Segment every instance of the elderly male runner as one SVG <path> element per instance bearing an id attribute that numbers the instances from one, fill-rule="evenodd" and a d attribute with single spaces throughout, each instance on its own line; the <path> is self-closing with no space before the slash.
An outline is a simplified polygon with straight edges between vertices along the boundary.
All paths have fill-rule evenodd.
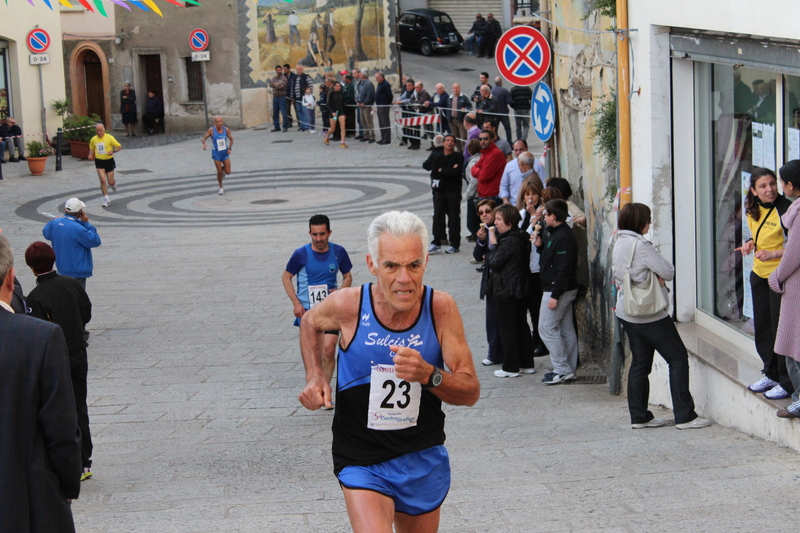
<path id="1" fill-rule="evenodd" d="M 305 314 L 301 326 L 301 348 L 308 382 L 298 399 L 309 410 L 331 405 L 331 390 L 319 364 L 323 331 L 338 329 L 342 334 L 338 359 L 337 402 L 333 425 L 333 467 L 343 490 L 350 521 L 355 533 L 391 533 L 393 524 L 398 533 L 429 533 L 438 531 L 440 508 L 450 486 L 449 458 L 443 444 L 445 439 L 442 400 L 455 405 L 473 405 L 478 400 L 480 388 L 458 309 L 452 297 L 423 285 L 428 237 L 424 223 L 413 213 L 393 211 L 378 216 L 369 227 L 367 265 L 377 282 L 338 291 Z"/>
<path id="2" fill-rule="evenodd" d="M 113 136 L 107 133 L 103 124 L 99 123 L 95 126 L 96 134 L 89 142 L 90 155 L 89 153 L 89 160 L 94 160 L 97 174 L 100 181 L 101 192 L 104 198 L 103 207 L 110 207 L 110 202 L 108 191 L 109 185 L 113 191 L 117 192 L 117 184 L 114 176 L 116 166 L 114 158 L 114 154 L 121 150 L 121 145 Z"/>
<path id="3" fill-rule="evenodd" d="M 329 242 L 332 232 L 329 219 L 326 215 L 316 214 L 309 219 L 309 234 L 312 242 L 295 250 L 287 264 L 282 280 L 286 292 L 293 304 L 295 317 L 295 325 L 300 327 L 302 318 L 307 311 L 321 302 L 337 289 L 337 272 L 341 271 L 343 276 L 341 288 L 351 287 L 352 281 L 352 264 L 348 254 L 342 246 Z M 322 369 L 326 380 L 330 383 L 335 365 L 335 355 L 339 332 L 335 327 L 324 332 Z M 292 286 L 292 279 L 297 275 L 297 292 Z"/>
<path id="4" fill-rule="evenodd" d="M 214 117 L 214 126 L 207 131 L 201 141 L 203 146 L 203 151 L 207 150 L 206 141 L 208 138 L 212 138 L 212 159 L 215 164 L 217 172 L 217 178 L 219 186 L 218 195 L 224 195 L 223 182 L 225 175 L 230 175 L 231 171 L 231 166 L 230 155 L 232 151 L 233 139 L 230 129 L 225 126 L 221 116 Z"/>

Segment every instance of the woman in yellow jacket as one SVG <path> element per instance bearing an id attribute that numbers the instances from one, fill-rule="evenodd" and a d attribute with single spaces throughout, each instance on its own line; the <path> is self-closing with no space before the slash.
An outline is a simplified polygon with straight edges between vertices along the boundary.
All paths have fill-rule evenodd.
<path id="1" fill-rule="evenodd" d="M 767 398 L 775 400 L 789 397 L 794 390 L 788 375 L 784 356 L 774 353 L 774 346 L 780 311 L 781 295 L 770 289 L 768 282 L 769 275 L 779 266 L 787 236 L 781 218 L 791 204 L 789 200 L 779 193 L 775 174 L 769 169 L 758 169 L 751 174 L 750 187 L 745 202 L 748 226 L 752 237 L 737 249 L 745 256 L 755 251 L 753 269 L 750 274 L 756 349 L 763 362 L 762 378 L 748 387 L 753 392 L 764 393 Z"/>

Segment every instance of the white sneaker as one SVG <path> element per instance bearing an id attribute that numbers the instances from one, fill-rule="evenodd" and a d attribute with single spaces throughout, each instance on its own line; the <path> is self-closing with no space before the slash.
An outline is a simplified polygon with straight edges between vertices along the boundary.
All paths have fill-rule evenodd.
<path id="1" fill-rule="evenodd" d="M 113 192 L 117 192 L 117 188 L 118 186 L 116 182 L 115 183 L 115 184 L 111 186 Z"/>
<path id="2" fill-rule="evenodd" d="M 431 254 L 440 253 L 441 249 L 441 246 L 433 244 L 432 243 L 429 247 L 428 251 L 430 255 Z"/>
<path id="3" fill-rule="evenodd" d="M 768 391 L 764 393 L 765 397 L 771 400 L 777 400 L 789 398 L 791 395 L 779 384 L 774 387 Z"/>
<path id="4" fill-rule="evenodd" d="M 221 187 L 220 186 L 218 193 L 218 195 L 224 195 L 224 189 Z"/>
<path id="5" fill-rule="evenodd" d="M 697 429 L 706 427 L 711 424 L 710 420 L 699 417 L 690 422 L 680 424 L 676 424 L 676 428 L 680 430 L 689 429 Z"/>
<path id="6" fill-rule="evenodd" d="M 765 376 L 763 376 L 760 380 L 748 386 L 748 389 L 756 393 L 762 393 L 770 390 L 779 384 L 773 380 Z"/>
<path id="7" fill-rule="evenodd" d="M 519 377 L 519 373 L 510 372 L 506 372 L 502 370 L 497 370 L 493 373 L 495 377 L 504 378 L 512 378 Z"/>
<path id="8" fill-rule="evenodd" d="M 632 423 L 631 425 L 632 429 L 640 429 L 661 427 L 667 424 L 667 420 L 658 418 L 655 418 L 645 423 Z"/>
<path id="9" fill-rule="evenodd" d="M 492 361 L 491 359 L 487 358 L 486 358 L 482 361 L 482 365 L 485 366 L 490 366 L 500 364 L 499 362 Z"/>
<path id="10" fill-rule="evenodd" d="M 536 373 L 536 372 L 535 368 L 520 368 L 520 373 L 527 374 L 532 374 Z"/>
<path id="11" fill-rule="evenodd" d="M 103 208 L 109 207 L 111 203 L 110 200 L 105 200 L 102 205 Z"/>

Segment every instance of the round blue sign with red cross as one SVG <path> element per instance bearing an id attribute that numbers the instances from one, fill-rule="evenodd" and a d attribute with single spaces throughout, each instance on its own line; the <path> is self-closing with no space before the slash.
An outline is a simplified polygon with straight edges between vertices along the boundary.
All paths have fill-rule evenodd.
<path id="1" fill-rule="evenodd" d="M 190 33 L 189 42 L 191 49 L 198 52 L 203 51 L 208 47 L 209 41 L 209 37 L 208 33 L 204 30 L 199 28 L 194 30 Z"/>
<path id="2" fill-rule="evenodd" d="M 44 29 L 34 29 L 28 33 L 26 40 L 27 45 L 30 51 L 35 54 L 44 53 L 49 47 L 51 42 L 49 34 Z"/>
<path id="3" fill-rule="evenodd" d="M 497 66 L 502 76 L 509 82 L 515 85 L 526 86 L 532 85 L 540 81 L 548 71 L 551 59 L 551 50 L 549 44 L 543 35 L 533 27 L 527 26 L 515 26 L 504 33 L 499 39 L 496 47 L 495 56 Z"/>

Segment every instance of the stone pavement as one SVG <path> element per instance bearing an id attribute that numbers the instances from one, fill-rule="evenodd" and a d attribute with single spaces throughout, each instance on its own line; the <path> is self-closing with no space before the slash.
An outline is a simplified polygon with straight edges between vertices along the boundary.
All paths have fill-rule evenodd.
<path id="1" fill-rule="evenodd" d="M 323 145 L 319 135 L 236 131 L 232 175 L 226 181 L 224 196 L 218 196 L 210 152 L 203 153 L 198 140 L 119 153 L 120 188 L 108 210 L 102 210 L 93 164 L 65 158 L 63 172 L 30 177 L 24 165 L 5 165 L 5 180 L 0 183 L 0 226 L 12 242 L 23 287 L 29 292 L 35 281 L 24 265 L 23 252 L 30 242 L 41 239 L 41 226 L 66 198 L 77 196 L 87 202 L 90 219 L 98 228 L 104 244 L 94 252 L 95 274 L 87 283 L 94 306 L 90 343 L 89 406 L 94 442 L 94 478 L 84 483 L 73 508 L 79 533 L 146 532 L 346 532 L 350 527 L 330 459 L 330 412 L 307 412 L 296 400 L 305 380 L 290 306 L 279 280 L 291 251 L 307 241 L 307 218 L 318 211 L 332 215 L 333 241 L 346 247 L 354 263 L 354 282 L 360 284 L 371 280 L 364 263 L 366 227 L 377 212 L 396 207 L 411 209 L 430 221 L 431 207 L 426 175 L 418 167 L 427 153 L 353 142 L 349 149 Z M 441 532 L 555 532 L 794 531 L 800 459 L 796 453 L 716 425 L 703 430 L 677 432 L 673 427 L 631 431 L 624 398 L 610 396 L 604 384 L 546 386 L 539 380 L 549 361 L 537 359 L 537 375 L 499 380 L 478 363 L 486 354 L 482 304 L 477 297 L 479 279 L 465 243 L 462 254 L 431 256 L 426 283 L 452 294 L 460 306 L 483 390 L 475 407 L 447 407 L 447 442 L 454 470 L 452 489 L 443 506 Z M 597 374 L 593 368 L 582 368 L 580 375 Z"/>

